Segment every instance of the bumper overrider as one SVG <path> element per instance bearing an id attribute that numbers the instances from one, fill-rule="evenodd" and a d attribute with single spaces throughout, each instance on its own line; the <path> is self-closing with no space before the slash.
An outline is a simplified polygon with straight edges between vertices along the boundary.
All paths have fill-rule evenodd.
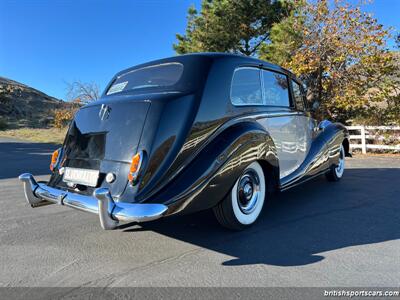
<path id="1" fill-rule="evenodd" d="M 162 204 L 150 204 L 115 202 L 112 197 L 108 188 L 98 188 L 94 191 L 93 196 L 88 196 L 50 187 L 43 183 L 37 183 L 32 174 L 28 173 L 19 175 L 19 179 L 23 182 L 25 195 L 27 202 L 33 207 L 37 207 L 54 203 L 93 213 L 98 214 L 102 228 L 107 230 L 116 228 L 120 222 L 144 222 L 154 220 L 163 216 L 166 212 L 168 207 Z"/>

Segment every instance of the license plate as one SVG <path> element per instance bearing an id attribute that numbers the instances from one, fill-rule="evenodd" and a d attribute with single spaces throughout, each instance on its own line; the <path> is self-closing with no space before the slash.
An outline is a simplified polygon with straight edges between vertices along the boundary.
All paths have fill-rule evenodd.
<path id="1" fill-rule="evenodd" d="M 63 178 L 64 183 L 65 182 L 71 182 L 71 183 L 84 185 L 92 187 L 96 187 L 98 180 L 99 176 L 99 172 L 98 170 L 94 170 L 75 168 L 66 167 L 65 170 Z"/>

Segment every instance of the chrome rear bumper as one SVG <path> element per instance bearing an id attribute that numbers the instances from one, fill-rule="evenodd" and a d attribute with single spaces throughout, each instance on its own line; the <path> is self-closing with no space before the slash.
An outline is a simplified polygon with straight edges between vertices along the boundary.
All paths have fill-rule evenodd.
<path id="1" fill-rule="evenodd" d="M 103 229 L 115 229 L 118 225 L 120 221 L 129 222 L 142 222 L 154 220 L 163 216 L 166 212 L 168 208 L 162 204 L 142 204 L 115 202 L 107 188 L 99 188 L 94 191 L 93 196 L 86 196 L 50 187 L 43 183 L 37 183 L 32 174 L 25 173 L 18 176 L 24 185 L 25 196 L 29 204 L 33 207 L 37 207 L 49 204 L 55 203 L 92 213 L 98 214 L 100 219 L 100 223 Z"/>

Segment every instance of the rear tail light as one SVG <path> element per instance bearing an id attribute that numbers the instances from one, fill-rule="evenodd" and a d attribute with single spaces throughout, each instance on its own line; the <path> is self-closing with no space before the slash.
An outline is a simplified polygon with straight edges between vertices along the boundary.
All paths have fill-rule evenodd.
<path id="1" fill-rule="evenodd" d="M 143 153 L 144 152 L 140 151 L 132 157 L 132 160 L 128 175 L 128 179 L 131 184 L 134 184 L 137 179 L 142 163 L 143 159 Z"/>
<path id="2" fill-rule="evenodd" d="M 57 168 L 60 162 L 62 154 L 62 148 L 58 148 L 58 149 L 54 151 L 51 158 L 50 169 L 52 171 L 56 168 Z"/>

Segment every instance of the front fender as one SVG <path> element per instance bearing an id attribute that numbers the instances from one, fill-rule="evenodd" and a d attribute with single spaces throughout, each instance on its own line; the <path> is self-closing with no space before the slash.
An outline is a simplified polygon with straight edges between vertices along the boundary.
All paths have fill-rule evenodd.
<path id="1" fill-rule="evenodd" d="M 345 126 L 339 123 L 326 122 L 322 123 L 322 121 L 319 126 L 319 131 L 317 135 L 313 140 L 309 151 L 305 159 L 296 171 L 281 179 L 281 185 L 280 189 L 283 190 L 293 186 L 327 171 L 331 166 L 337 164 L 339 159 L 340 146 L 349 138 L 349 133 Z"/>

